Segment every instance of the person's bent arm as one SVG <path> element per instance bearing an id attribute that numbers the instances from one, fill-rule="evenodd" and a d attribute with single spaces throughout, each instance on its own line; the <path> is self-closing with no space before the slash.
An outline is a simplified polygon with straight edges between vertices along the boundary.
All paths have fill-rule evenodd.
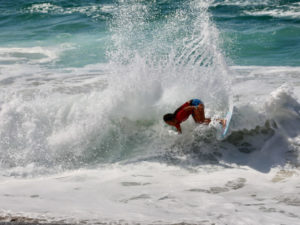
<path id="1" fill-rule="evenodd" d="M 179 134 L 180 133 L 181 135 L 182 132 L 180 124 L 178 124 L 175 126 Z"/>

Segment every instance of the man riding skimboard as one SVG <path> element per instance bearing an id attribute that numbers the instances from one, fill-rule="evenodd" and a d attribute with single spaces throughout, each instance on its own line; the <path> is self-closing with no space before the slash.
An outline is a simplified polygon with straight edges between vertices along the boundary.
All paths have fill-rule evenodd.
<path id="1" fill-rule="evenodd" d="M 204 107 L 204 105 L 202 101 L 198 99 L 191 99 L 191 100 L 185 103 L 181 106 L 173 113 L 171 113 L 165 114 L 163 118 L 165 122 L 169 125 L 176 127 L 176 128 L 179 133 L 183 133 L 182 132 L 180 124 L 189 118 L 191 114 L 193 118 L 196 123 L 198 123 L 207 125 L 211 122 L 211 118 L 205 118 Z M 223 119 L 218 119 L 224 128 L 226 121 Z"/>

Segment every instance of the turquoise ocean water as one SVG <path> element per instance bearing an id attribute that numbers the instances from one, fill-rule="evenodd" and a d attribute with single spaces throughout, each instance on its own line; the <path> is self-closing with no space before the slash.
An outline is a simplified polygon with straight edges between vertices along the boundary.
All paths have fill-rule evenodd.
<path id="1" fill-rule="evenodd" d="M 1 23 L 1 47 L 31 47 L 38 46 L 55 48 L 67 43 L 74 48 L 64 52 L 51 66 L 56 67 L 80 67 L 101 62 L 107 62 L 109 58 L 106 53 L 109 48 L 112 34 L 110 28 L 114 20 L 116 11 L 119 3 L 116 1 L 23 1 L 1 1 L 0 9 Z M 281 1 L 211 1 L 207 9 L 211 20 L 215 23 L 220 33 L 222 45 L 221 49 L 232 65 L 299 66 L 300 37 L 299 22 L 300 18 L 299 11 L 299 1 Z M 149 33 L 151 39 L 151 33 L 159 23 L 163 23 L 166 19 L 174 16 L 179 9 L 186 6 L 186 1 L 139 1 L 151 8 L 151 14 L 147 19 L 147 26 L 142 32 Z M 132 21 L 136 15 L 132 14 Z M 137 44 L 141 40 L 136 40 Z"/>

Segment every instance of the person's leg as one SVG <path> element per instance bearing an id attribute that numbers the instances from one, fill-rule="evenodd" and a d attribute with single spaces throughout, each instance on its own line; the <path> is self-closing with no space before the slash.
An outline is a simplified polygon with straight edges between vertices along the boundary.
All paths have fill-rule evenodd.
<path id="1" fill-rule="evenodd" d="M 198 107 L 195 108 L 192 115 L 195 121 L 195 122 L 200 123 L 207 123 L 207 125 L 210 121 L 210 119 L 206 119 L 205 116 L 204 110 L 204 106 L 203 104 L 199 104 Z"/>
<path id="2" fill-rule="evenodd" d="M 191 106 L 195 106 L 195 108 L 192 114 L 193 118 L 196 123 L 202 123 L 204 121 L 202 113 L 203 115 L 203 113 L 198 111 L 198 107 L 201 103 L 203 106 L 203 102 L 201 100 L 197 99 L 192 99 L 191 101 L 190 99 L 190 104 Z"/>
<path id="3" fill-rule="evenodd" d="M 207 125 L 211 122 L 211 119 L 209 118 L 205 118 L 204 105 L 202 102 L 198 105 L 199 106 L 195 108 L 192 114 L 193 118 L 196 123 L 203 123 Z M 223 129 L 226 125 L 226 120 L 224 119 L 217 119 L 223 127 Z M 201 101 L 197 99 L 196 99 L 194 100 Z M 198 101 L 196 104 L 199 103 Z"/>

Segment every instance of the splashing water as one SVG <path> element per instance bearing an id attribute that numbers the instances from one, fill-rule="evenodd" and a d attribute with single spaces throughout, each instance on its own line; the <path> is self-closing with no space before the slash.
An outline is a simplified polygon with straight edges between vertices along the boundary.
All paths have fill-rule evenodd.
<path id="1" fill-rule="evenodd" d="M 191 1 L 179 3 L 178 8 L 160 18 L 161 5 L 143 1 L 127 1 L 117 3 L 110 24 L 111 44 L 107 51 L 108 63 L 102 67 L 107 75 L 102 79 L 100 89 L 85 90 L 81 93 L 77 91 L 68 95 L 61 91 L 72 86 L 57 88 L 55 80 L 52 86 L 23 88 L 17 94 L 14 90 L 4 95 L 8 102 L 4 102 L 1 112 L 1 116 L 5 122 L 1 124 L 1 134 L 2 164 L 6 167 L 23 166 L 33 163 L 43 166 L 52 167 L 56 165 L 75 167 L 97 163 L 128 159 L 147 152 L 159 152 L 168 147 L 162 144 L 161 133 L 166 132 L 161 120 L 163 114 L 168 111 L 172 111 L 180 104 L 191 98 L 200 98 L 205 102 L 207 113 L 213 116 L 225 112 L 228 106 L 230 97 L 230 78 L 221 53 L 218 49 L 218 32 L 211 22 L 207 10 L 210 2 Z"/>

